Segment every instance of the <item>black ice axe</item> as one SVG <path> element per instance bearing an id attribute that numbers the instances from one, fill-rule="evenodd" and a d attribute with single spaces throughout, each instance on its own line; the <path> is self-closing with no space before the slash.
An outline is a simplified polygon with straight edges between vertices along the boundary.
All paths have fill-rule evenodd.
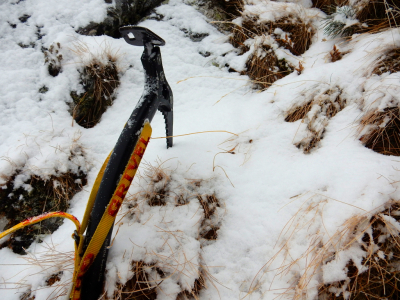
<path id="1" fill-rule="evenodd" d="M 120 32 L 127 43 L 136 46 L 144 46 L 144 51 L 141 58 L 145 74 L 145 81 L 144 92 L 124 128 L 110 156 L 102 177 L 100 172 L 98 176 L 101 180 L 90 215 L 85 236 L 83 242 L 76 234 L 76 241 L 81 250 L 79 254 L 81 258 L 80 266 L 74 276 L 74 285 L 71 295 L 71 299 L 96 300 L 101 296 L 103 290 L 104 276 L 107 258 L 113 227 L 113 220 L 110 230 L 104 234 L 105 239 L 98 253 L 93 255 L 86 250 L 91 248 L 93 238 L 97 229 L 102 227 L 104 216 L 111 211 L 116 214 L 129 186 L 123 185 L 125 193 L 120 192 L 122 177 L 126 177 L 126 173 L 129 168 L 135 153 L 141 157 L 137 149 L 139 142 L 142 141 L 141 134 L 144 127 L 151 122 L 157 110 L 161 112 L 165 118 L 167 142 L 167 148 L 172 147 L 173 143 L 173 96 L 172 91 L 165 77 L 162 63 L 161 54 L 159 46 L 165 45 L 165 41 L 154 33 L 146 28 L 135 26 L 120 27 Z M 120 194 L 119 202 L 111 202 Z M 132 161 L 136 168 L 140 161 L 136 164 Z"/>

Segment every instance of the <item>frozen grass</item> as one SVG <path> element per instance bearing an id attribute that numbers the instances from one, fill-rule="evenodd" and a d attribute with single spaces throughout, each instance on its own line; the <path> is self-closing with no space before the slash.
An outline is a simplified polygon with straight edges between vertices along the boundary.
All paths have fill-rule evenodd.
<path id="1" fill-rule="evenodd" d="M 360 124 L 358 128 L 358 133 L 360 136 L 360 141 L 368 148 L 385 155 L 391 155 L 400 156 L 400 115 L 398 99 L 391 90 L 397 86 L 390 84 L 389 86 L 383 85 L 378 85 L 371 93 L 387 93 L 390 100 L 385 102 L 384 106 L 377 108 L 369 107 L 365 108 L 365 113 L 360 119 Z M 385 54 L 373 66 L 372 76 L 381 75 L 379 76 L 385 75 L 386 76 L 400 71 L 400 66 L 399 62 L 400 54 L 400 50 L 396 48 L 389 51 Z M 379 103 L 379 98 L 374 102 Z M 368 93 L 364 96 L 368 98 Z"/>
<path id="2" fill-rule="evenodd" d="M 160 223 L 155 223 L 148 228 L 155 226 L 158 232 L 158 236 L 164 240 L 164 250 L 158 249 L 148 249 L 140 259 L 131 260 L 130 277 L 125 281 L 117 280 L 117 287 L 112 295 L 108 294 L 104 299 L 156 299 L 158 295 L 180 300 L 198 298 L 200 290 L 212 285 L 214 280 L 209 273 L 207 266 L 202 263 L 201 254 L 201 248 L 215 241 L 218 236 L 217 232 L 221 224 L 224 210 L 220 201 L 215 194 L 201 194 L 202 187 L 206 182 L 199 179 L 187 179 L 184 185 L 176 179 L 175 172 L 164 168 L 162 163 L 155 165 L 145 164 L 145 168 L 139 176 L 141 184 L 138 192 L 127 198 L 124 205 L 125 209 L 116 225 L 125 223 L 143 225 L 150 221 L 145 215 L 150 211 L 166 210 L 166 211 L 179 209 L 184 212 L 187 206 L 196 206 L 195 215 L 199 214 L 200 218 L 195 223 L 196 232 L 194 232 L 193 238 L 198 241 L 196 260 L 185 245 L 189 235 L 183 231 L 169 229 L 175 226 L 172 221 L 164 224 L 162 219 Z M 166 288 L 166 283 L 175 283 L 177 289 L 173 292 Z M 144 222 L 143 217 L 147 218 Z"/>
<path id="3" fill-rule="evenodd" d="M 120 56 L 117 51 L 113 50 L 108 43 L 101 45 L 95 52 L 86 44 L 82 42 L 77 42 L 72 50 L 80 60 L 83 70 L 81 71 L 80 82 L 85 92 L 83 93 L 72 92 L 71 95 L 74 105 L 72 109 L 72 115 L 78 124 L 86 128 L 90 128 L 96 125 L 107 108 L 112 105 L 115 97 L 115 91 L 119 85 L 119 76 L 118 61 Z"/>
<path id="4" fill-rule="evenodd" d="M 306 127 L 306 134 L 300 132 L 298 138 L 295 137 L 295 145 L 299 148 L 303 149 L 304 153 L 308 153 L 317 146 L 319 142 L 323 137 L 326 127 L 330 119 L 332 118 L 346 106 L 346 100 L 341 97 L 342 91 L 337 87 L 311 95 L 312 99 L 300 106 L 296 105 L 288 112 L 285 118 L 285 121 L 290 122 L 295 122 L 301 120 L 301 125 Z"/>
<path id="5" fill-rule="evenodd" d="M 258 86 L 265 89 L 272 85 L 276 81 L 286 76 L 294 71 L 295 67 L 284 59 L 279 59 L 275 53 L 274 49 L 270 42 L 275 42 L 281 47 L 288 50 L 291 54 L 298 55 L 302 54 L 307 50 L 311 43 L 312 32 L 311 27 L 297 18 L 283 18 L 274 22 L 260 23 L 255 16 L 251 16 L 245 15 L 242 25 L 234 25 L 232 30 L 231 43 L 243 53 L 250 50 L 249 44 L 246 45 L 246 41 L 257 38 L 259 42 L 253 43 L 254 47 L 250 56 L 246 64 L 246 71 L 242 72 L 247 75 Z"/>
<path id="6" fill-rule="evenodd" d="M 352 237 L 343 249 L 352 248 L 356 243 L 364 252 L 361 264 L 354 262 L 351 258 L 346 265 L 347 279 L 322 285 L 319 289 L 319 297 L 322 299 L 335 299 L 339 298 L 354 299 L 398 299 L 400 296 L 400 271 L 397 269 L 400 262 L 400 222 L 400 207 L 398 202 L 387 203 L 388 208 L 371 216 L 363 216 L 355 222 L 351 221 L 348 225 L 347 231 L 348 238 Z M 333 259 L 334 256 L 326 261 Z M 336 252 L 334 255 L 339 256 Z"/>
<path id="7" fill-rule="evenodd" d="M 400 118 L 399 120 L 400 113 L 398 107 L 393 107 L 391 108 L 387 108 L 382 111 L 378 110 L 372 110 L 366 113 L 360 120 L 359 132 L 364 131 L 368 127 L 370 128 L 369 132 L 361 136 L 360 141 L 368 148 L 385 155 L 391 155 L 400 156 L 400 140 L 399 136 L 400 130 Z"/>
<path id="8" fill-rule="evenodd" d="M 27 290 L 21 294 L 20 299 L 36 299 L 35 294 L 42 292 L 46 295 L 46 300 L 53 300 L 62 298 L 68 295 L 69 288 L 70 290 L 72 274 L 74 269 L 74 252 L 62 252 L 56 249 L 56 246 L 52 244 L 46 244 L 44 247 L 44 251 L 35 254 L 28 252 L 24 259 L 26 262 L 26 267 L 34 270 L 35 271 L 26 276 L 18 282 L 14 284 L 14 289 L 19 290 Z M 25 285 L 25 281 L 34 276 L 43 276 L 46 278 L 43 286 L 33 288 Z"/>
<path id="9" fill-rule="evenodd" d="M 326 198 L 322 195 L 315 194 L 305 200 L 301 207 L 284 228 L 280 236 L 279 249 L 253 280 L 250 294 L 259 288 L 263 276 L 272 271 L 270 266 L 276 261 L 280 261 L 280 266 L 274 278 L 287 278 L 290 287 L 282 291 L 277 291 L 277 299 L 321 299 L 325 300 L 342 299 L 397 299 L 400 295 L 400 273 L 397 268 L 400 261 L 400 209 L 399 202 L 391 201 L 373 211 L 355 215 L 342 224 L 334 234 L 330 235 L 327 230 L 324 223 L 324 209 L 328 202 L 337 200 Z M 298 235 L 307 236 L 303 249 L 304 253 L 299 256 L 292 256 L 292 240 L 296 240 Z M 341 280 L 331 280 L 340 276 Z M 299 197 L 304 198 L 305 194 Z"/>
<path id="10" fill-rule="evenodd" d="M 361 23 L 366 23 L 368 27 L 364 27 L 360 32 L 367 32 L 372 33 L 380 31 L 388 28 L 392 28 L 399 27 L 400 23 L 400 7 L 398 1 L 394 0 L 372 0 L 368 1 L 356 1 L 355 5 L 354 5 L 357 10 L 357 19 L 359 19 Z"/>
<path id="11" fill-rule="evenodd" d="M 388 72 L 389 73 L 393 73 L 400 72 L 400 48 L 397 48 L 390 51 L 380 59 L 375 68 L 373 71 L 373 74 L 381 75 Z"/>
<path id="12" fill-rule="evenodd" d="M 327 13 L 331 13 L 332 11 L 332 7 L 338 5 L 340 6 L 346 3 L 349 0 L 312 0 L 313 7 L 314 7 L 318 8 Z"/>

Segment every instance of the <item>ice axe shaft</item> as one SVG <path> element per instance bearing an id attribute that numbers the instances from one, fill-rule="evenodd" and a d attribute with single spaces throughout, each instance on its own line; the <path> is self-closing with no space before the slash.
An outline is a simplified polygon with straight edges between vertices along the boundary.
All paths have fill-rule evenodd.
<path id="1" fill-rule="evenodd" d="M 81 255 L 83 255 L 99 225 L 100 221 L 116 190 L 119 180 L 126 169 L 145 122 L 151 122 L 157 110 L 163 114 L 166 125 L 167 148 L 172 147 L 173 143 L 173 96 L 172 91 L 165 77 L 162 63 L 161 54 L 159 46 L 165 45 L 165 41 L 154 33 L 145 28 L 136 26 L 126 26 L 119 29 L 126 42 L 132 45 L 139 46 L 144 46 L 144 51 L 141 58 L 145 74 L 145 85 L 143 94 L 126 124 L 113 150 L 101 181 L 90 216 L 82 250 Z M 101 295 L 103 291 L 104 276 L 108 252 L 113 228 L 111 227 L 105 240 L 99 252 L 83 276 L 80 289 L 81 299 L 88 300 L 97 300 Z"/>

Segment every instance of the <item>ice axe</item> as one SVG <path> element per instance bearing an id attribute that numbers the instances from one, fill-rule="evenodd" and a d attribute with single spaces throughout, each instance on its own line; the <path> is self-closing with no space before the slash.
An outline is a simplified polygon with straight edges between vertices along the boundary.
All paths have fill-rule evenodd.
<path id="1" fill-rule="evenodd" d="M 147 28 L 135 26 L 120 27 L 121 34 L 127 43 L 136 46 L 144 46 L 144 51 L 141 58 L 145 74 L 145 82 L 144 91 L 139 101 L 127 122 L 112 152 L 100 171 L 95 183 L 82 224 L 82 231 L 75 235 L 80 257 L 79 263 L 74 272 L 74 284 L 71 294 L 71 299 L 96 300 L 100 297 L 103 291 L 104 276 L 107 258 L 115 217 L 129 187 L 148 142 L 151 132 L 150 123 L 158 109 L 163 115 L 166 125 L 167 148 L 172 147 L 173 143 L 173 94 L 164 74 L 159 46 L 165 45 L 165 41 Z M 86 236 L 82 236 L 87 224 Z M 92 198 L 94 203 L 90 204 Z"/>

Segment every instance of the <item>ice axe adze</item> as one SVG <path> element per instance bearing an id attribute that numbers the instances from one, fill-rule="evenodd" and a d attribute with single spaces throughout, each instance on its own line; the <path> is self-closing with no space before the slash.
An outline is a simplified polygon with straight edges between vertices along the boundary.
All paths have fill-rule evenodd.
<path id="1" fill-rule="evenodd" d="M 94 191 L 98 188 L 93 206 L 91 210 L 85 237 L 83 243 L 77 238 L 77 243 L 80 247 L 80 254 L 81 260 L 74 276 L 74 285 L 71 295 L 71 299 L 97 300 L 102 293 L 107 256 L 112 232 L 114 218 L 105 225 L 104 218 L 111 218 L 107 213 L 116 214 L 134 176 L 127 175 L 129 170 L 135 167 L 135 173 L 148 141 L 142 137 L 146 127 L 152 129 L 149 125 L 157 110 L 161 111 L 165 119 L 166 126 L 167 148 L 172 147 L 173 141 L 173 96 L 172 91 L 165 77 L 162 63 L 161 54 L 159 46 L 165 45 L 165 41 L 154 33 L 146 28 L 135 26 L 124 26 L 120 31 L 126 42 L 135 46 L 144 46 L 144 51 L 141 58 L 145 73 L 145 83 L 144 92 L 124 128 L 107 163 L 102 176 L 100 171 L 98 178 L 102 179 L 98 187 L 94 187 Z M 100 250 L 92 251 L 94 254 L 89 253 L 96 243 Z M 96 239 L 100 231 L 103 231 L 102 238 Z M 131 180 L 123 183 L 125 177 Z"/>

